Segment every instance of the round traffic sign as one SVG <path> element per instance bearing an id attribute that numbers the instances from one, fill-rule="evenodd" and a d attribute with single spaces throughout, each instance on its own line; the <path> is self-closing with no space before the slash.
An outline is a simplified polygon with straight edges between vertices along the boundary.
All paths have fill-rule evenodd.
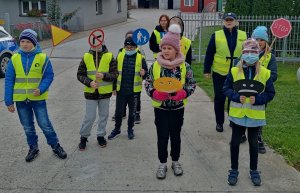
<path id="1" fill-rule="evenodd" d="M 88 42 L 92 48 L 95 48 L 101 46 L 104 40 L 104 31 L 101 29 L 97 29 L 93 31 L 92 31 L 90 35 L 89 36 Z"/>
<path id="2" fill-rule="evenodd" d="M 150 36 L 147 30 L 143 28 L 139 28 L 133 32 L 132 38 L 134 42 L 138 45 L 143 45 L 147 43 L 149 41 L 150 37 Z"/>
<path id="3" fill-rule="evenodd" d="M 271 28 L 272 33 L 275 37 L 279 38 L 283 38 L 288 36 L 290 33 L 292 29 L 292 27 L 289 20 L 282 18 L 274 20 L 270 28 Z"/>

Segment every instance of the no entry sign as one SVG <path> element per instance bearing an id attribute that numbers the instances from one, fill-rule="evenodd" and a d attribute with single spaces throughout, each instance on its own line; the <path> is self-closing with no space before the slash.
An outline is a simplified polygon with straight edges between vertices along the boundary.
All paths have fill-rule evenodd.
<path id="1" fill-rule="evenodd" d="M 96 48 L 101 46 L 103 42 L 104 38 L 104 31 L 101 29 L 97 29 L 93 31 L 92 31 L 90 35 L 89 36 L 88 42 L 92 48 Z"/>
<path id="2" fill-rule="evenodd" d="M 292 27 L 289 21 L 289 20 L 282 18 L 274 20 L 271 26 L 271 30 L 273 35 L 278 38 L 282 38 L 287 37 L 290 33 L 292 29 Z"/>

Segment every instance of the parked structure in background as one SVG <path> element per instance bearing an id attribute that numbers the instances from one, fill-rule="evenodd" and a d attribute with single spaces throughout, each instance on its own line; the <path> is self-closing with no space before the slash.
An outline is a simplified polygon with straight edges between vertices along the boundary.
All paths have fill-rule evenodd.
<path id="1" fill-rule="evenodd" d="M 128 0 L 128 2 L 131 8 L 150 8 L 167 9 L 180 9 L 180 0 Z"/>
<path id="2" fill-rule="evenodd" d="M 122 0 L 87 0 L 83 1 L 63 0 L 56 0 L 59 6 L 61 17 L 72 12 L 72 11 L 77 10 L 76 14 L 65 24 L 68 30 L 73 32 L 92 29 L 126 21 L 127 19 L 127 2 Z M 43 23 L 47 24 L 47 6 L 55 0 L 45 0 L 0 0 L 0 22 L 13 36 L 17 36 L 16 31 L 21 31 L 26 28 L 32 28 L 38 32 L 43 31 Z M 19 13 L 15 11 L 19 9 Z M 40 32 L 38 36 L 42 35 Z"/>
<path id="3" fill-rule="evenodd" d="M 205 8 L 207 12 L 218 12 L 223 10 L 224 5 L 226 1 L 224 0 L 179 0 L 181 1 L 181 5 L 180 8 L 181 12 L 193 12 L 191 13 L 203 12 L 203 11 Z"/>

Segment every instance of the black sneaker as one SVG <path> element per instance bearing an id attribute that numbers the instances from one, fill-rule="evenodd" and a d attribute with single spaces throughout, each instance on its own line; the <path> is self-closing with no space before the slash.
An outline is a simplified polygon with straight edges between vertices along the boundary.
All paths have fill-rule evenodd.
<path id="1" fill-rule="evenodd" d="M 135 136 L 133 130 L 131 129 L 132 130 L 128 130 L 128 139 L 130 140 L 134 139 Z"/>
<path id="2" fill-rule="evenodd" d="M 30 146 L 30 148 L 26 157 L 25 156 L 25 161 L 28 162 L 30 162 L 34 160 L 39 154 L 39 150 L 37 146 Z"/>
<path id="3" fill-rule="evenodd" d="M 217 124 L 216 127 L 216 131 L 219 132 L 223 132 L 224 131 L 223 126 L 224 125 Z"/>
<path id="4" fill-rule="evenodd" d="M 227 181 L 229 185 L 233 186 L 236 185 L 237 181 L 238 181 L 238 177 L 239 173 L 238 170 L 233 169 L 228 171 L 229 172 L 228 179 Z"/>
<path id="5" fill-rule="evenodd" d="M 111 133 L 108 137 L 109 140 L 111 140 L 115 138 L 119 135 L 120 135 L 121 131 L 118 129 L 113 129 Z"/>
<path id="6" fill-rule="evenodd" d="M 107 142 L 105 138 L 100 136 L 97 137 L 98 144 L 99 144 L 101 148 L 103 148 L 107 146 Z"/>
<path id="7" fill-rule="evenodd" d="M 259 172 L 256 170 L 250 170 L 249 175 L 250 178 L 254 186 L 260 186 L 262 184 Z"/>
<path id="8" fill-rule="evenodd" d="M 240 143 L 244 143 L 248 140 L 247 139 L 246 135 L 242 135 Z"/>
<path id="9" fill-rule="evenodd" d="M 262 154 L 265 154 L 266 153 L 266 149 L 264 143 L 265 142 L 258 142 L 258 152 Z"/>
<path id="10" fill-rule="evenodd" d="M 141 119 L 139 114 L 138 113 L 135 117 L 134 123 L 136 124 L 140 124 L 141 123 Z"/>
<path id="11" fill-rule="evenodd" d="M 55 155 L 60 158 L 63 159 L 67 158 L 67 154 L 66 153 L 60 145 L 58 142 L 57 144 L 52 147 L 52 149 Z"/>
<path id="12" fill-rule="evenodd" d="M 81 137 L 80 140 L 80 142 L 78 146 L 80 151 L 84 151 L 86 147 L 86 144 L 88 141 L 86 137 Z"/>

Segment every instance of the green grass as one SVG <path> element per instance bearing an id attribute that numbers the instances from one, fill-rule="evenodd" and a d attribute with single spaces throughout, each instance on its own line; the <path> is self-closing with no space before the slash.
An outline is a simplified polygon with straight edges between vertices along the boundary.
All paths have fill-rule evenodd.
<path id="1" fill-rule="evenodd" d="M 297 80 L 296 73 L 300 65 L 299 63 L 278 63 L 278 79 L 275 83 L 276 94 L 273 100 L 267 105 L 267 125 L 263 129 L 263 136 L 266 143 L 278 153 L 282 155 L 288 163 L 299 171 L 300 171 L 300 86 Z M 193 63 L 192 66 L 195 78 L 199 86 L 213 99 L 213 89 L 212 80 L 206 80 L 203 75 L 203 64 L 199 63 Z"/>

